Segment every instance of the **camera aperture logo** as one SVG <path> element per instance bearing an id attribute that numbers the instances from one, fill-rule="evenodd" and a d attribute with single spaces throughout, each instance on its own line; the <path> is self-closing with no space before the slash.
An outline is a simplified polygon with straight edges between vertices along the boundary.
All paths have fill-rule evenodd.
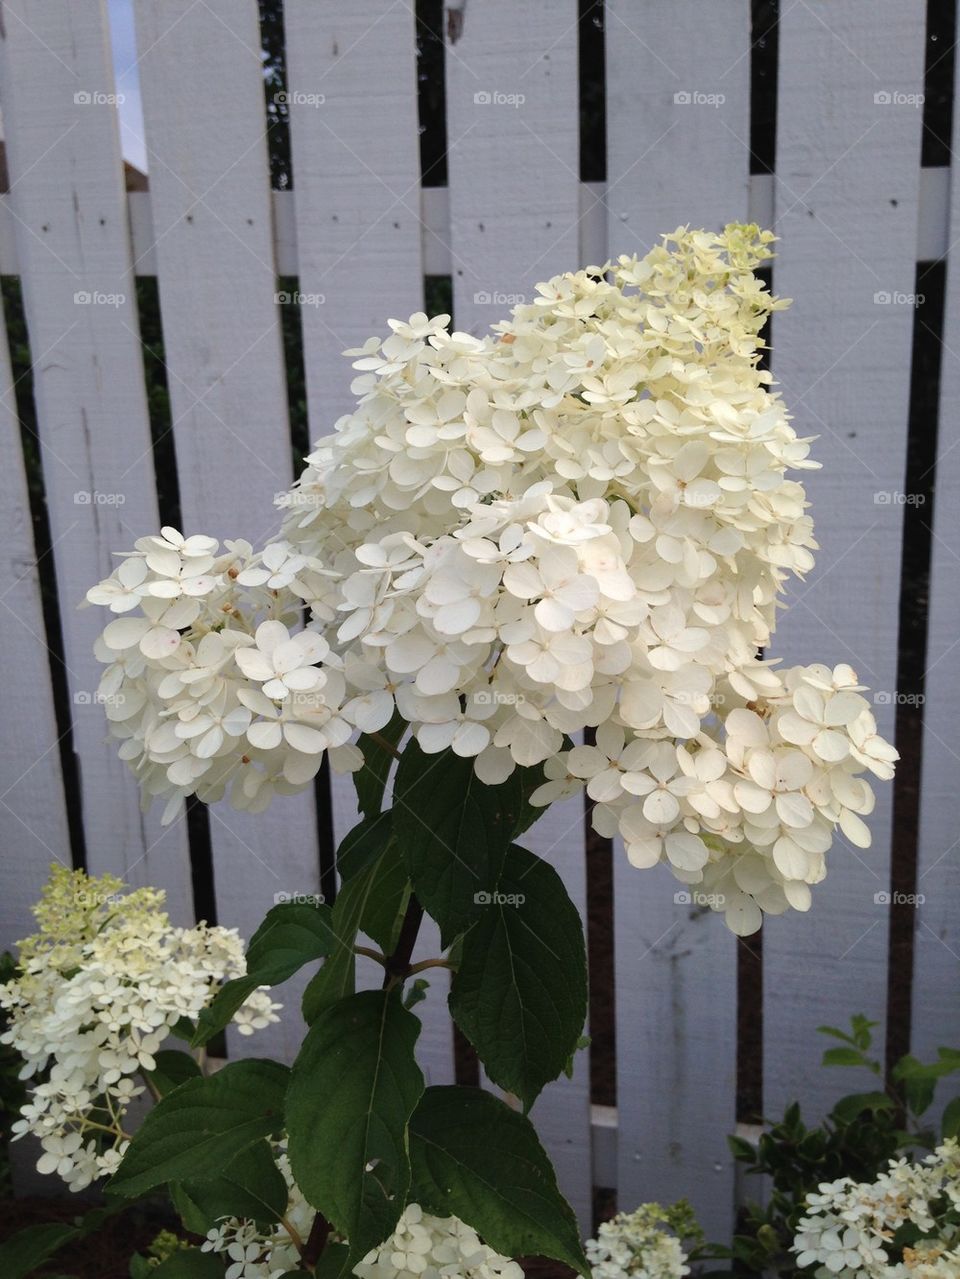
<path id="1" fill-rule="evenodd" d="M 523 905 L 526 899 L 523 893 L 505 893 L 495 890 L 491 892 L 482 890 L 475 893 L 473 898 L 475 905 L 490 905 L 518 907 Z"/>

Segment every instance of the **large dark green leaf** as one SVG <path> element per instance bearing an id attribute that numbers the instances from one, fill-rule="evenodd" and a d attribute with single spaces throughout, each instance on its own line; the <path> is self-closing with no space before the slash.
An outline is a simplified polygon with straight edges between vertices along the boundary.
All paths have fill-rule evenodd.
<path id="1" fill-rule="evenodd" d="M 247 974 L 227 982 L 200 1015 L 193 1041 L 195 1046 L 207 1043 L 211 1037 L 227 1025 L 246 998 L 258 987 L 279 985 L 307 964 L 328 955 L 337 944 L 332 925 L 332 909 L 321 903 L 288 902 L 277 905 L 271 909 L 249 943 L 246 956 Z"/>
<path id="2" fill-rule="evenodd" d="M 200 1181 L 218 1177 L 239 1153 L 263 1138 L 279 1135 L 283 1128 L 283 1099 L 290 1072 L 285 1066 L 271 1060 L 249 1059 L 229 1064 L 212 1076 L 188 1080 L 175 1089 L 149 1112 L 129 1147 L 120 1168 L 108 1184 L 108 1190 L 132 1198 L 166 1182 L 183 1180 Z"/>
<path id="3" fill-rule="evenodd" d="M 191 1179 L 169 1185 L 170 1193 L 186 1228 L 194 1233 L 202 1235 L 215 1226 L 219 1218 L 227 1216 L 250 1219 L 265 1227 L 274 1225 L 286 1211 L 289 1196 L 287 1184 L 275 1161 L 267 1141 L 258 1141 L 235 1157 L 220 1176 L 199 1182 Z"/>
<path id="4" fill-rule="evenodd" d="M 505 851 L 524 811 L 522 780 L 516 773 L 500 786 L 486 786 L 476 778 L 472 759 L 462 759 L 450 751 L 427 756 L 415 741 L 409 742 L 401 757 L 394 783 L 394 828 L 416 895 L 430 915 L 439 923 L 444 947 L 476 919 L 478 896 L 493 892 L 499 878 Z"/>
<path id="5" fill-rule="evenodd" d="M 168 1049 L 159 1051 L 154 1055 L 155 1069 L 149 1073 L 149 1078 L 162 1097 L 190 1078 L 198 1077 L 201 1073 L 200 1068 L 196 1061 L 189 1053 Z"/>
<path id="6" fill-rule="evenodd" d="M 106 1220 L 124 1209 L 127 1205 L 112 1205 L 106 1208 L 97 1208 L 69 1223 L 44 1223 L 24 1228 L 0 1243 L 0 1276 L 4 1279 L 24 1279 L 67 1244 L 78 1240 L 98 1230 Z"/>
<path id="7" fill-rule="evenodd" d="M 411 1198 L 433 1213 L 444 1217 L 454 1214 L 473 1226 L 489 1246 L 510 1257 L 544 1255 L 566 1263 L 586 1275 L 589 1269 L 581 1248 L 576 1218 L 558 1190 L 555 1173 L 529 1120 L 483 1090 L 461 1086 L 427 1088 L 410 1122 Z"/>
<path id="8" fill-rule="evenodd" d="M 547 863 L 516 845 L 509 848 L 497 888 L 463 939 L 459 964 L 448 1001 L 456 1022 L 470 1040 L 493 1082 L 518 1095 L 528 1109 L 547 1082 L 560 1076 L 577 1047 L 587 1010 L 587 972 L 581 920 L 556 871 Z"/>
<path id="9" fill-rule="evenodd" d="M 380 857 L 392 836 L 392 809 L 369 817 L 365 817 L 344 836 L 337 851 L 337 868 L 343 881 L 351 879 L 366 870 Z"/>
<path id="10" fill-rule="evenodd" d="M 403 1210 L 409 1182 L 409 1162 L 406 1145 L 407 1122 L 423 1091 L 423 1077 L 413 1055 L 420 1022 L 403 1007 L 396 992 L 363 991 L 324 1009 L 311 1027 L 293 1068 L 286 1108 L 289 1133 L 288 1148 L 293 1175 L 304 1194 L 350 1242 L 350 1258 L 355 1261 L 390 1234 Z"/>

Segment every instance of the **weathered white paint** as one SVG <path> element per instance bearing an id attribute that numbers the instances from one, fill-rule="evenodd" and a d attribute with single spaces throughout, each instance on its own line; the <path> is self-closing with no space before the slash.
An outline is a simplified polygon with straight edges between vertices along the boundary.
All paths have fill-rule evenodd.
<path id="1" fill-rule="evenodd" d="M 464 8 L 462 36 L 446 47 L 447 118 L 451 264 L 456 328 L 480 335 L 505 315 L 516 295 L 532 301 L 536 283 L 578 265 L 578 207 L 577 6 L 570 0 L 531 0 L 519 6 L 506 0 L 488 0 Z"/>
<path id="2" fill-rule="evenodd" d="M 0 569 L 0 617 L 8 660 L 17 677 L 4 681 L 0 695 L 0 849 L 0 898 L 3 902 L 3 917 L 0 923 L 0 951 L 32 931 L 31 907 L 53 863 L 71 864 L 58 741 L 26 478 L 3 313 L 0 307 L 0 434 L 5 462 L 0 469 L 0 546 L 4 547 Z"/>
<path id="3" fill-rule="evenodd" d="M 99 610 L 77 610 L 86 589 L 113 569 L 112 555 L 157 526 L 157 513 L 115 108 L 109 102 L 114 89 L 104 17 L 100 4 L 14 0 L 4 6 L 0 42 L 0 84 L 11 190 L 5 201 L 13 221 L 33 362 L 33 381 L 48 509 L 54 549 L 69 689 L 73 701 L 74 741 L 81 763 L 81 789 L 89 868 L 167 888 L 171 911 L 186 918 L 192 913 L 183 825 L 160 830 L 159 815 L 142 816 L 136 783 L 107 738 L 102 709 L 93 699 L 102 668 L 92 655 L 93 641 L 103 625 Z M 68 847 L 62 843 L 53 851 L 69 861 Z M 47 710 L 36 731 L 45 736 Z M 16 627 L 17 643 L 30 638 Z"/>
<path id="4" fill-rule="evenodd" d="M 271 501 L 291 483 L 292 467 L 273 252 L 257 5 L 254 0 L 138 0 L 136 14 L 153 228 L 184 528 L 261 542 L 279 523 Z M 276 803 L 262 816 L 241 815 L 224 802 L 209 809 L 219 917 L 248 936 L 280 893 L 315 894 L 319 885 L 315 804 L 310 793 Z M 288 1016 L 281 1027 L 231 1043 L 231 1050 L 293 1056 L 300 1036 L 297 1016 Z M 282 996 L 290 1011 L 297 1002 L 297 982 L 290 982 Z"/>
<path id="5" fill-rule="evenodd" d="M 711 912 L 675 899 L 682 887 L 664 872 L 644 872 L 631 868 L 619 843 L 615 851 L 615 952 L 616 956 L 619 1202 L 626 1209 L 643 1200 L 690 1197 L 710 1238 L 729 1238 L 734 1201 L 733 1170 L 726 1140 L 735 1120 L 736 1030 L 736 953 L 733 939 Z M 608 178 L 606 194 L 608 254 L 643 253 L 680 223 L 717 228 L 748 215 L 749 8 L 730 0 L 704 7 L 690 0 L 666 7 L 650 0 L 615 0 L 606 11 Z M 711 94 L 717 105 L 700 99 Z"/>
<path id="6" fill-rule="evenodd" d="M 924 897 L 917 910 L 914 955 L 912 1051 L 922 1058 L 934 1058 L 938 1046 L 960 1043 L 960 1006 L 956 997 L 960 978 L 960 830 L 955 815 L 960 782 L 957 726 L 960 721 L 960 682 L 957 675 L 960 647 L 960 422 L 957 405 L 960 401 L 960 259 L 948 256 L 938 428 L 926 667 L 917 892 Z M 960 169 L 944 170 L 951 184 L 951 217 L 947 237 L 951 256 L 960 243 Z M 951 1091 L 940 1085 L 937 1110 Z"/>
<path id="7" fill-rule="evenodd" d="M 786 613 L 770 651 L 788 666 L 797 661 L 849 662 L 880 699 L 875 708 L 881 732 L 892 737 L 897 644 L 902 505 L 883 496 L 903 491 L 913 306 L 881 298 L 914 293 L 921 121 L 918 108 L 882 99 L 923 92 L 924 6 L 917 0 L 854 0 L 829 10 L 800 3 L 785 10 L 780 25 L 779 125 L 775 231 L 782 237 L 774 267 L 775 292 L 797 299 L 795 308 L 775 318 L 773 368 L 800 435 L 819 435 L 813 452 L 824 468 L 805 477 L 821 552 L 809 581 L 789 586 Z M 830 856 L 827 881 L 815 889 L 811 914 L 767 921 L 764 939 L 765 1114 L 778 1115 L 784 1105 L 802 1094 L 810 1118 L 856 1084 L 817 1069 L 825 1045 L 816 1026 L 844 1024 L 857 1011 L 882 1021 L 886 1002 L 888 910 L 874 898 L 889 887 L 891 786 L 878 784 L 872 849 L 863 853 L 839 839 Z"/>
<path id="8" fill-rule="evenodd" d="M 307 397 L 312 439 L 328 434 L 337 418 L 352 408 L 349 387 L 354 375 L 341 351 L 361 345 L 371 334 L 387 334 L 386 317 L 406 318 L 423 306 L 416 80 L 413 6 L 372 0 L 357 0 L 349 5 L 317 5 L 314 0 L 287 0 L 284 10 L 300 287 L 305 299 L 301 309 L 307 364 Z"/>

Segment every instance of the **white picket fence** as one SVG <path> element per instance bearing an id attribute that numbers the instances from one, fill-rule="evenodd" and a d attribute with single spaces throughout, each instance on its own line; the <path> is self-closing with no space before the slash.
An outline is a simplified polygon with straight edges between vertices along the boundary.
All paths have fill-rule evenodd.
<path id="1" fill-rule="evenodd" d="M 789 660 L 851 661 L 873 688 L 895 692 L 903 501 L 904 482 L 914 307 L 897 302 L 914 291 L 916 261 L 956 254 L 960 201 L 949 171 L 919 167 L 925 7 L 919 0 L 785 0 L 780 10 L 777 175 L 749 177 L 750 24 L 746 0 L 609 0 L 606 6 L 607 184 L 581 185 L 578 173 L 577 7 L 573 0 L 466 0 L 459 40 L 446 46 L 449 188 L 420 190 L 413 7 L 405 0 L 285 0 L 294 191 L 270 193 L 256 0 L 135 0 L 150 192 L 125 196 L 106 12 L 99 0 L 5 0 L 0 13 L 0 93 L 11 191 L 0 199 L 0 271 L 22 279 L 89 868 L 164 887 L 175 918 L 194 916 L 186 826 L 140 816 L 136 784 L 107 741 L 100 707 L 82 703 L 99 679 L 91 648 L 101 619 L 76 607 L 86 587 L 110 571 L 110 553 L 156 527 L 158 514 L 133 277 L 157 275 L 184 528 L 257 540 L 272 529 L 272 496 L 292 479 L 276 276 L 289 273 L 325 303 L 301 308 L 311 438 L 322 436 L 349 403 L 350 368 L 339 352 L 422 306 L 424 274 L 451 274 L 457 327 L 478 333 L 500 316 L 497 294 L 531 294 L 536 280 L 620 253 L 641 252 L 680 223 L 713 226 L 753 216 L 779 233 L 774 289 L 797 302 L 776 324 L 773 366 L 802 434 L 815 434 L 823 469 L 808 480 L 822 550 L 816 575 L 793 592 L 776 651 Z M 675 903 L 668 874 L 636 872 L 619 856 L 615 873 L 617 1109 L 592 1107 L 586 1057 L 539 1101 L 534 1115 L 585 1226 L 594 1185 L 615 1186 L 621 1206 L 689 1195 L 713 1238 L 728 1238 L 737 1191 L 725 1137 L 736 1128 L 736 946 L 718 918 Z M 960 294 L 947 280 L 927 679 L 913 1033 L 916 1052 L 960 1041 L 957 836 L 960 604 Z M 7 340 L 0 341 L 0 411 L 6 448 L 0 474 L 0 592 L 5 670 L 0 689 L 0 874 L 3 942 L 19 937 L 50 860 L 71 860 L 55 713 Z M 838 847 L 811 916 L 774 919 L 764 933 L 764 1109 L 771 1115 L 795 1096 L 815 1115 L 843 1083 L 820 1071 L 816 1026 L 885 1010 L 889 911 L 874 900 L 890 881 L 891 788 L 881 788 L 869 855 Z M 218 805 L 210 815 L 219 920 L 251 931 L 279 891 L 318 890 L 316 804 L 301 796 L 252 819 Z M 586 894 L 582 807 L 574 801 L 553 809 L 531 834 L 535 851 L 551 858 L 581 908 Z M 452 1035 L 440 982 L 432 985 L 421 1048 L 431 1082 L 453 1079 Z M 292 1022 L 246 1048 L 291 1055 L 298 1032 Z M 356 815 L 349 783 L 333 785 L 336 837 Z M 896 697 L 876 707 L 883 732 L 892 733 Z M 83 501 L 77 494 L 122 495 L 122 501 Z"/>

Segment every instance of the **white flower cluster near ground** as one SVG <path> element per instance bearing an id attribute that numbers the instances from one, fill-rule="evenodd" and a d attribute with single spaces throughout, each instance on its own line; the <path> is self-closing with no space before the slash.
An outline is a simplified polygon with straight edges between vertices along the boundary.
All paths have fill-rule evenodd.
<path id="1" fill-rule="evenodd" d="M 155 1055 L 179 1018 L 195 1018 L 223 981 L 245 973 L 244 944 L 235 930 L 201 924 L 192 929 L 174 928 L 163 910 L 164 892 L 147 887 L 121 894 L 122 882 L 111 876 L 93 878 L 55 866 L 35 912 L 40 930 L 19 944 L 20 975 L 0 988 L 0 1004 L 11 1023 L 1 1039 L 25 1057 L 22 1078 L 40 1076 L 13 1127 L 14 1136 L 37 1135 L 43 1150 L 37 1166 L 41 1173 L 57 1173 L 74 1192 L 115 1171 L 129 1142 L 122 1121 L 131 1102 L 145 1090 L 139 1076 L 156 1068 Z M 250 1033 L 278 1019 L 268 991 L 258 989 L 247 1000 L 234 1019 L 241 1033 Z"/>
<path id="2" fill-rule="evenodd" d="M 415 1203 L 407 1206 L 392 1235 L 355 1265 L 353 1273 L 361 1279 L 524 1279 L 521 1267 L 514 1261 L 495 1252 L 480 1241 L 475 1231 L 457 1217 L 441 1218 L 430 1215 Z M 228 1262 L 225 1279 L 277 1279 L 299 1267 L 299 1244 L 308 1237 L 315 1212 L 305 1201 L 292 1179 L 286 1157 L 281 1155 L 278 1162 L 288 1181 L 292 1198 L 283 1222 L 273 1232 L 263 1233 L 253 1222 L 234 1218 L 223 1221 L 218 1228 L 210 1231 L 202 1250 L 222 1254 Z"/>
<path id="3" fill-rule="evenodd" d="M 398 709 L 426 753 L 451 750 L 474 760 L 481 781 L 500 782 L 518 765 L 545 765 L 548 780 L 535 797 L 542 804 L 587 786 L 598 832 L 621 837 L 635 866 L 664 863 L 742 934 L 759 928 L 763 911 L 806 910 L 836 828 L 863 847 L 874 796 L 862 773 L 890 779 L 897 752 L 881 738 L 854 670 L 817 664 L 780 671 L 757 653 L 769 645 L 784 584 L 812 568 L 815 544 L 803 487 L 789 472 L 815 467 L 760 363 L 762 325 L 779 306 L 755 275 L 773 236 L 733 225 L 720 235 L 680 230 L 647 255 L 555 278 L 483 339 L 448 331 L 448 316 L 391 321 L 392 335 L 353 351 L 357 408 L 317 444 L 299 481 L 283 499 L 283 533 L 263 550 L 170 530 L 142 539 L 87 599 L 120 615 L 107 625 L 96 651 L 107 667 L 100 689 L 112 730 L 149 796 L 163 796 L 169 821 L 189 794 L 254 810 L 310 784 L 326 751 L 335 770 L 360 767 L 353 731 L 378 732 Z M 596 728 L 598 746 L 571 746 L 570 735 Z"/>
<path id="4" fill-rule="evenodd" d="M 808 1215 L 801 1219 L 793 1246 L 799 1267 L 817 1265 L 816 1279 L 955 1279 L 960 1273 L 960 1228 L 957 1223 L 960 1206 L 960 1144 L 951 1138 L 921 1162 L 891 1161 L 888 1170 L 872 1183 L 859 1184 L 848 1178 L 820 1185 L 818 1192 L 807 1196 Z M 894 1235 L 909 1224 L 916 1228 L 912 1244 L 894 1244 Z"/>
<path id="5" fill-rule="evenodd" d="M 681 1242 L 673 1230 L 672 1223 L 686 1212 L 685 1206 L 679 1205 L 674 1209 L 663 1209 L 659 1204 L 643 1204 L 631 1213 L 620 1213 L 599 1226 L 596 1239 L 586 1240 L 586 1253 L 594 1279 L 680 1279 L 691 1272 Z"/>

